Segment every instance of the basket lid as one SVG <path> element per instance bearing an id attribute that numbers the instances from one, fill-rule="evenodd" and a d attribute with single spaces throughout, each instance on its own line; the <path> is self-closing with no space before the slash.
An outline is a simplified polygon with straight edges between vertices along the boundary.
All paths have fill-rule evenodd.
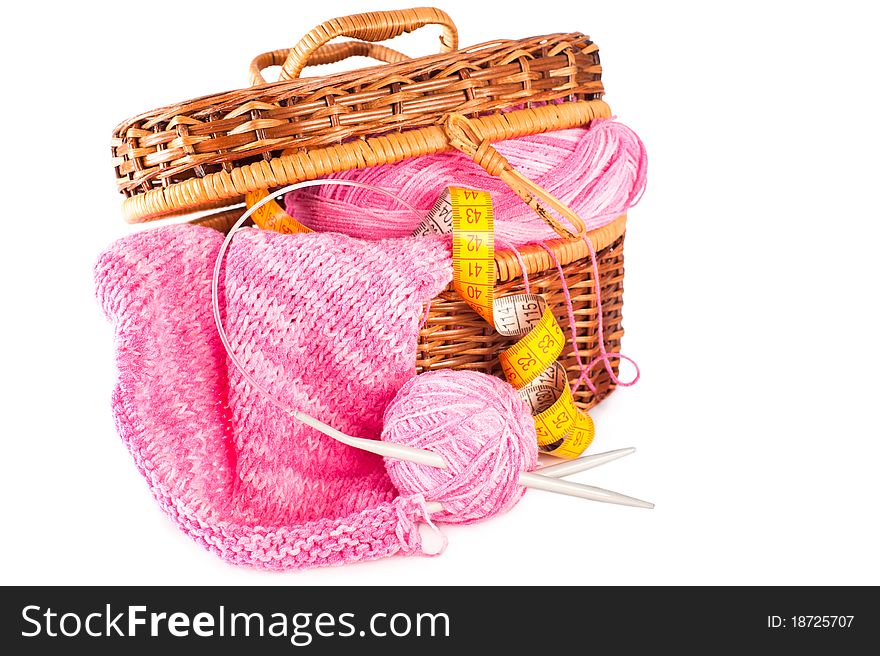
<path id="1" fill-rule="evenodd" d="M 290 50 L 267 53 L 255 59 L 250 75 L 257 86 L 203 97 L 156 109 L 126 120 L 115 128 L 111 143 L 118 190 L 126 196 L 122 211 L 127 222 L 138 222 L 209 209 L 224 208 L 241 202 L 247 193 L 322 176 L 344 170 L 391 162 L 450 149 L 450 137 L 438 123 L 451 114 L 466 116 L 483 140 L 492 141 L 587 124 L 594 118 L 611 116 L 603 95 L 598 48 L 587 36 L 576 31 L 514 40 L 498 40 L 457 50 L 457 33 L 451 19 L 439 9 L 425 8 L 364 14 L 335 19 L 317 27 Z M 366 42 L 388 39 L 432 22 L 443 26 L 442 54 L 411 59 L 389 48 Z M 335 61 L 356 53 L 395 62 L 322 77 L 296 78 L 304 65 Z M 261 67 L 282 64 L 282 80 L 262 84 Z M 364 40 L 328 44 L 335 36 L 347 36 Z"/>

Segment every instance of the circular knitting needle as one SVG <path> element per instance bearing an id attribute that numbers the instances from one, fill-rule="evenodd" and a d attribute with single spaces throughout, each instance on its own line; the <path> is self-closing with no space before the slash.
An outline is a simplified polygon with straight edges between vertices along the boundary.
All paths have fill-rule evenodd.
<path id="1" fill-rule="evenodd" d="M 292 415 L 297 419 L 328 436 L 347 445 L 385 457 L 400 459 L 444 469 L 449 467 L 442 456 L 433 452 L 395 443 L 359 438 L 348 435 L 302 412 L 296 411 Z M 615 492 L 596 487 L 548 477 L 537 473 L 524 472 L 519 475 L 519 483 L 525 487 L 596 501 L 634 507 L 653 508 L 654 504 Z M 608 462 L 607 458 L 602 462 Z"/>

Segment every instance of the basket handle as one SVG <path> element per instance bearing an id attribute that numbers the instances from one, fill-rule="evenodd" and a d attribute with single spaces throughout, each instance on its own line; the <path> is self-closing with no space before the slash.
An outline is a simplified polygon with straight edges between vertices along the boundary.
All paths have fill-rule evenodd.
<path id="1" fill-rule="evenodd" d="M 359 56 L 367 57 L 388 63 L 395 63 L 408 60 L 408 56 L 400 52 L 382 45 L 360 41 L 349 41 L 338 43 L 325 43 L 310 54 L 306 66 L 327 64 L 337 62 L 350 57 Z M 265 84 L 266 80 L 262 74 L 263 70 L 271 66 L 282 66 L 290 53 L 290 49 L 281 49 L 260 54 L 252 60 L 249 70 L 250 84 L 254 86 Z"/>
<path id="2" fill-rule="evenodd" d="M 290 50 L 283 64 L 279 79 L 284 80 L 297 78 L 310 59 L 313 53 L 332 39 L 342 36 L 369 42 L 383 41 L 412 31 L 429 24 L 436 24 L 442 26 L 443 30 L 440 40 L 441 44 L 441 53 L 456 49 L 458 45 L 458 36 L 457 29 L 451 18 L 440 9 L 428 7 L 363 13 L 332 19 L 321 24 L 310 31 Z"/>
<path id="3" fill-rule="evenodd" d="M 563 238 L 572 239 L 584 237 L 587 228 L 582 219 L 566 205 L 515 169 L 482 135 L 474 123 L 461 114 L 452 113 L 443 118 L 443 127 L 450 145 L 470 157 L 490 174 L 499 178 Z M 566 220 L 574 230 L 572 231 L 547 210 L 548 206 Z"/>

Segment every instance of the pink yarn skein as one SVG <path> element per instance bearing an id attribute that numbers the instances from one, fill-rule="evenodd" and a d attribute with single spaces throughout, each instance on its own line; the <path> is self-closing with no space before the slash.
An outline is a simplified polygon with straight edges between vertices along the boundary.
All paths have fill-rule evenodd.
<path id="1" fill-rule="evenodd" d="M 468 524 L 511 510 L 526 490 L 518 482 L 519 473 L 535 469 L 537 461 L 537 436 L 529 408 L 509 383 L 487 374 L 464 370 L 438 370 L 420 374 L 403 385 L 385 411 L 382 440 L 433 451 L 443 456 L 449 468 L 443 469 L 386 457 L 385 463 L 390 479 L 403 497 L 422 499 L 441 503 L 444 510 L 431 516 L 433 521 Z"/>
<path id="2" fill-rule="evenodd" d="M 409 236 L 445 187 L 453 185 L 490 191 L 494 201 L 496 237 L 501 244 L 517 246 L 559 237 L 503 181 L 490 175 L 461 152 L 452 152 L 426 156 L 397 163 L 341 172 L 328 177 L 359 181 L 388 190 L 421 211 L 416 215 L 389 198 L 364 189 L 335 186 L 320 187 L 287 194 L 285 201 L 287 211 L 318 232 L 339 232 L 363 239 L 376 239 Z M 635 132 L 623 124 L 612 120 L 599 120 L 584 128 L 562 130 L 499 142 L 494 146 L 517 170 L 565 203 L 584 220 L 589 230 L 606 224 L 637 203 L 645 187 L 647 168 L 647 155 L 643 144 Z"/>

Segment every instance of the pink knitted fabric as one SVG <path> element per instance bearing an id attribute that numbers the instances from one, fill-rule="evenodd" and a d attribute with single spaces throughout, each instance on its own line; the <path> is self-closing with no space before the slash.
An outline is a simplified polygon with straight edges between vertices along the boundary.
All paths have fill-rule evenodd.
<path id="1" fill-rule="evenodd" d="M 96 271 L 99 298 L 116 331 L 119 380 L 112 399 L 119 432 L 162 508 L 195 540 L 230 562 L 272 569 L 302 568 L 338 564 L 421 550 L 418 523 L 427 518 L 420 497 L 399 498 L 379 457 L 343 445 L 293 420 L 252 389 L 228 363 L 212 319 L 209 280 L 222 235 L 210 229 L 181 225 L 131 235 L 117 242 L 99 260 Z M 248 369 L 280 399 L 349 434 L 376 439 L 380 435 L 383 411 L 399 388 L 415 374 L 416 340 L 424 305 L 450 282 L 451 270 L 448 241 L 438 238 L 417 238 L 368 243 L 337 234 L 283 235 L 268 231 L 244 230 L 237 235 L 226 258 L 222 309 L 229 338 Z"/>

